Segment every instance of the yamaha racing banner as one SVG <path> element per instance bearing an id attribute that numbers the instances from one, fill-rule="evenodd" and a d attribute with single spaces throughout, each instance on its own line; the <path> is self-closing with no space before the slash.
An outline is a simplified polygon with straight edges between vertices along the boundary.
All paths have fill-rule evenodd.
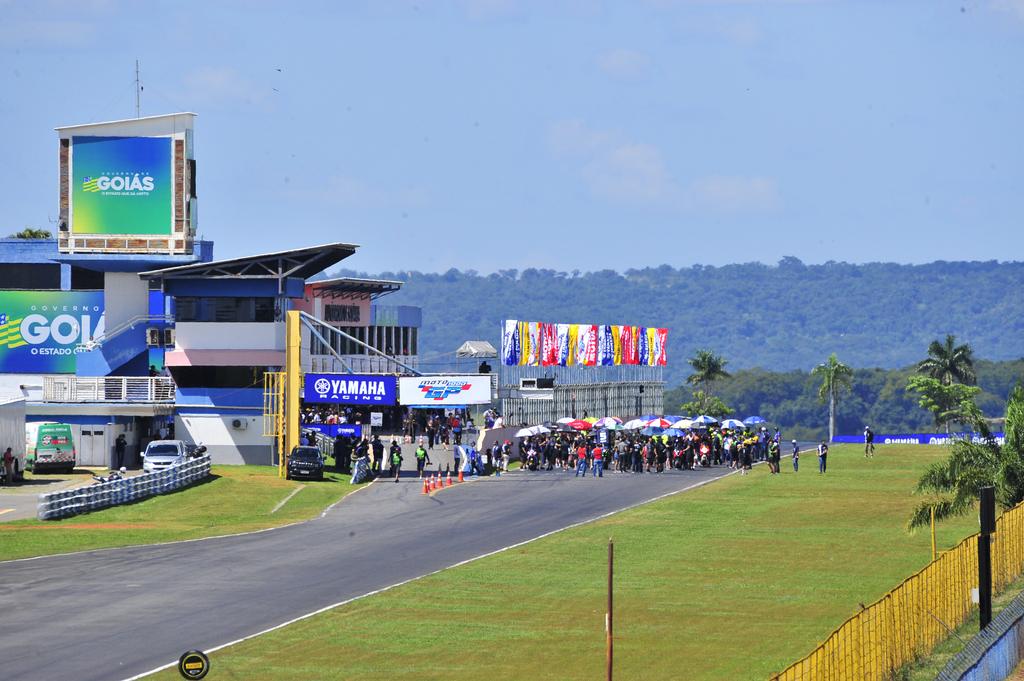
<path id="1" fill-rule="evenodd" d="M 329 403 L 363 405 L 396 405 L 396 378 L 392 376 L 347 374 L 320 374 L 310 373 L 305 375 L 303 400 L 308 403 Z"/>

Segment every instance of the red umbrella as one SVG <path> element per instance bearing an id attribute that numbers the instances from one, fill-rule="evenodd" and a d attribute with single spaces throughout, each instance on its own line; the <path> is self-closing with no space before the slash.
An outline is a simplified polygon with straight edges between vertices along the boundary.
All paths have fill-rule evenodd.
<path id="1" fill-rule="evenodd" d="M 592 429 L 593 425 L 589 422 L 582 420 L 576 420 L 566 424 L 568 427 L 578 431 L 584 430 L 588 430 Z"/>
<path id="2" fill-rule="evenodd" d="M 656 428 L 667 429 L 673 426 L 671 422 L 663 418 L 657 418 L 651 420 L 646 423 L 647 427 Z"/>

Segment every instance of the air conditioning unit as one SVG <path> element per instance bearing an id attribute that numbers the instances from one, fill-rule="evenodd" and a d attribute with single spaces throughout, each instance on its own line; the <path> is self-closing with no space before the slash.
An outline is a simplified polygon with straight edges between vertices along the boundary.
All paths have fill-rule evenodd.
<path id="1" fill-rule="evenodd" d="M 536 378 L 520 378 L 520 389 L 535 389 L 538 387 Z"/>
<path id="2" fill-rule="evenodd" d="M 147 346 L 152 347 L 159 347 L 161 338 L 160 329 L 155 327 L 147 327 L 146 332 Z"/>
<path id="3" fill-rule="evenodd" d="M 233 429 L 240 430 L 246 430 L 248 426 L 248 420 L 240 418 L 233 419 L 231 424 Z"/>
<path id="4" fill-rule="evenodd" d="M 167 328 L 163 330 L 163 343 L 164 347 L 175 347 L 175 330 L 172 328 Z"/>

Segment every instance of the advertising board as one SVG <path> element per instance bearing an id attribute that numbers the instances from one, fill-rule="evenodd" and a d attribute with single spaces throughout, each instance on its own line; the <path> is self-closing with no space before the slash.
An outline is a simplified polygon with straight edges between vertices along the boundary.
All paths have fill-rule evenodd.
<path id="1" fill-rule="evenodd" d="M 348 374 L 331 374 L 309 373 L 305 375 L 303 398 L 305 402 L 317 403 L 392 405 L 396 404 L 396 379 L 392 376 Z"/>
<path id="2" fill-rule="evenodd" d="M 0 291 L 0 373 L 74 373 L 76 368 L 76 352 L 79 345 L 104 333 L 104 306 L 103 293 L 99 291 Z"/>
<path id="3" fill-rule="evenodd" d="M 83 235 L 170 235 L 173 227 L 172 194 L 172 152 L 171 139 L 166 137 L 73 137 L 71 159 L 71 201 L 70 232 Z"/>
<path id="4" fill-rule="evenodd" d="M 404 377 L 399 378 L 399 402 L 404 405 L 420 405 L 442 407 L 451 405 L 486 404 L 491 403 L 491 380 L 489 375 L 448 375 L 442 376 Z"/>

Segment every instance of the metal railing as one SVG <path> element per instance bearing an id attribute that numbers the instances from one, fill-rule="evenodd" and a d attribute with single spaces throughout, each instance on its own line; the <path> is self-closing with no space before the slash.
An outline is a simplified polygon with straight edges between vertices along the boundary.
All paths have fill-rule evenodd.
<path id="1" fill-rule="evenodd" d="M 926 655 L 969 617 L 973 608 L 972 590 L 978 585 L 977 533 L 965 539 L 878 600 L 849 618 L 812 652 L 783 671 L 770 677 L 771 681 L 883 681 L 893 678 L 894 672 L 910 662 Z M 1024 504 L 1020 504 L 999 517 L 992 539 L 993 591 L 999 592 L 1024 571 Z"/>
<path id="2" fill-rule="evenodd" d="M 102 377 L 56 376 L 43 376 L 43 402 L 88 402 L 93 403 L 114 402 L 161 403 L 173 403 L 175 396 L 175 385 L 172 378 L 163 376 L 153 377 L 106 376 Z"/>
<path id="3" fill-rule="evenodd" d="M 155 323 L 171 324 L 175 321 L 173 316 L 159 315 L 137 315 L 107 330 L 101 335 L 99 335 L 84 343 L 78 345 L 78 348 L 84 351 L 91 351 L 103 345 L 103 343 L 116 337 L 123 333 L 140 325 L 147 325 Z"/>
<path id="4" fill-rule="evenodd" d="M 188 460 L 182 464 L 138 476 L 62 491 L 39 495 L 37 517 L 41 520 L 58 519 L 136 501 L 183 488 L 210 476 L 210 456 L 204 456 Z"/>

